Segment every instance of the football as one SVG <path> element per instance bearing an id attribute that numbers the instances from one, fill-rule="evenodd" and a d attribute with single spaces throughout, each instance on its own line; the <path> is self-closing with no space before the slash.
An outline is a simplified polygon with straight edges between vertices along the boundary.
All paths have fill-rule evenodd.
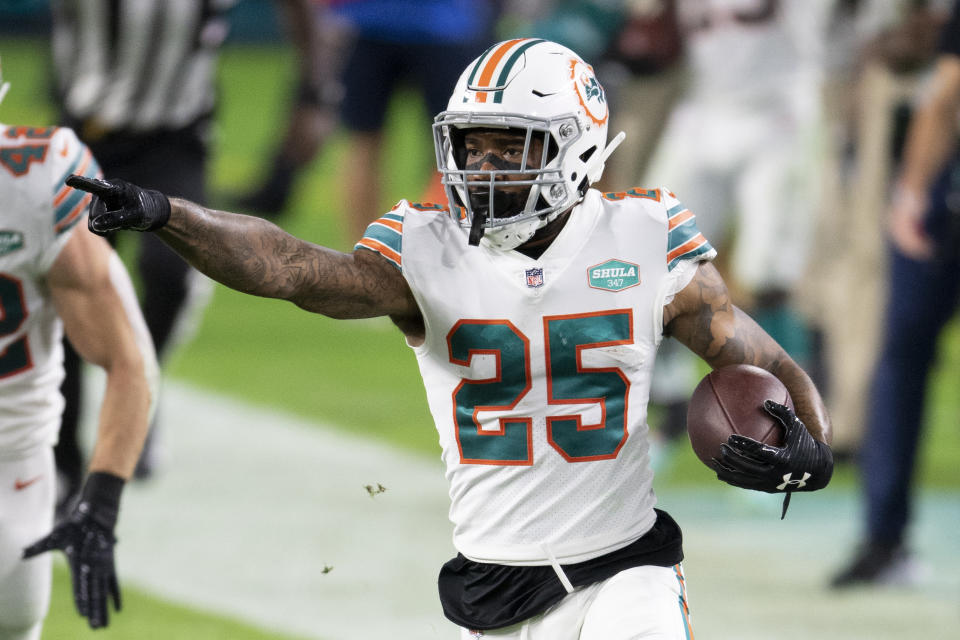
<path id="1" fill-rule="evenodd" d="M 714 370 L 704 377 L 695 388 L 689 403 L 687 417 L 687 430 L 694 451 L 700 460 L 713 469 L 713 458 L 720 459 L 720 447 L 731 434 L 740 434 L 774 446 L 781 446 L 783 442 L 783 426 L 763 409 L 763 402 L 768 399 L 793 408 L 793 403 L 788 391 L 782 382 L 767 370 L 751 365 L 731 365 Z"/>

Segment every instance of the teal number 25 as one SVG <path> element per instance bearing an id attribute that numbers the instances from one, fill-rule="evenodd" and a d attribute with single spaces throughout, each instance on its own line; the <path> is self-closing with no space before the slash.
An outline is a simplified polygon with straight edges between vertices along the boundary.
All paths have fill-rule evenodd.
<path id="1" fill-rule="evenodd" d="M 627 438 L 627 401 L 630 382 L 618 367 L 595 368 L 582 365 L 583 350 L 634 343 L 632 310 L 615 310 L 592 313 L 543 317 L 547 400 L 550 405 L 597 404 L 602 418 L 597 424 L 585 424 L 583 414 L 547 416 L 547 441 L 569 463 L 615 458 Z M 494 377 L 479 380 L 463 379 L 454 391 L 454 418 L 462 463 L 500 465 L 533 465 L 532 417 L 499 418 L 499 429 L 481 430 L 479 412 L 512 410 L 532 388 L 529 339 L 508 320 L 462 320 L 448 333 L 449 358 L 455 364 L 469 367 L 472 356 L 484 354 L 495 356 Z"/>

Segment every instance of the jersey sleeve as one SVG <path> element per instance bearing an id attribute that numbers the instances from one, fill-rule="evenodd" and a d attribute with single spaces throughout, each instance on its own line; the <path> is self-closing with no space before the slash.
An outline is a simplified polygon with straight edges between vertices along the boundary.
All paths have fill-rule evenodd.
<path id="1" fill-rule="evenodd" d="M 665 189 L 661 189 L 668 222 L 667 243 L 667 258 L 668 270 L 672 271 L 685 261 L 694 262 L 713 260 L 716 256 L 716 251 L 699 230 L 696 224 L 695 215 L 680 202 L 674 194 Z"/>
<path id="2" fill-rule="evenodd" d="M 56 128 L 50 139 L 46 165 L 51 201 L 51 209 L 44 223 L 50 230 L 52 241 L 46 245 L 46 249 L 41 257 L 41 269 L 46 270 L 53 263 L 75 226 L 84 216 L 92 198 L 91 194 L 66 186 L 65 181 L 70 175 L 75 174 L 91 178 L 102 178 L 102 172 L 90 149 L 81 141 L 70 128 Z"/>
<path id="3" fill-rule="evenodd" d="M 396 267 L 402 271 L 402 245 L 404 214 L 403 207 L 397 205 L 394 209 L 370 224 L 367 228 L 363 236 L 356 244 L 354 248 L 370 250 L 379 254 Z"/>

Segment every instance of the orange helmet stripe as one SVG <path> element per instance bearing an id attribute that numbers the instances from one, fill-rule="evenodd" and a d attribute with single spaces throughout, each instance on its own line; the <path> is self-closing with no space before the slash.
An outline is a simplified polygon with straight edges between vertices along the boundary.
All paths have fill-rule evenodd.
<path id="1" fill-rule="evenodd" d="M 494 51 L 487 61 L 483 69 L 477 82 L 477 86 L 482 87 L 488 87 L 493 76 L 496 68 L 500 61 L 513 46 L 524 39 L 514 39 L 504 43 Z M 476 97 L 476 101 L 481 103 L 486 102 L 487 92 L 481 90 Z"/>

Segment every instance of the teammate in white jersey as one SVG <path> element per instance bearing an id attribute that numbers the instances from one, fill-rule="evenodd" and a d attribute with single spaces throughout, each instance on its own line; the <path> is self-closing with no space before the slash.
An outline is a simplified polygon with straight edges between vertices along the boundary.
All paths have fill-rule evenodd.
<path id="1" fill-rule="evenodd" d="M 50 600 L 51 555 L 41 553 L 54 548 L 66 550 L 72 574 L 76 607 L 93 628 L 107 625 L 107 601 L 111 596 L 119 610 L 120 596 L 113 567 L 113 530 L 124 480 L 130 477 L 146 434 L 156 368 L 152 346 L 125 269 L 105 240 L 80 229 L 91 198 L 62 184 L 67 175 L 99 176 L 99 166 L 71 129 L 18 127 L 0 124 L 0 341 L 0 637 L 4 640 L 38 640 Z M 53 454 L 64 402 L 59 390 L 63 375 L 62 332 L 88 362 L 104 367 L 107 375 L 97 441 L 80 501 L 66 519 L 53 529 L 56 476 Z"/>
<path id="2" fill-rule="evenodd" d="M 735 436 L 725 446 L 718 477 L 734 485 L 770 492 L 781 492 L 785 473 L 810 473 L 803 491 L 825 487 L 832 472 L 829 419 L 812 381 L 767 334 L 731 303 L 725 285 L 710 261 L 716 252 L 696 228 L 693 215 L 665 189 L 636 189 L 604 195 L 590 188 L 619 139 L 608 145 L 606 97 L 590 66 L 569 49 L 541 39 L 517 39 L 493 45 L 464 71 L 444 112 L 434 121 L 435 144 L 450 206 L 402 203 L 370 226 L 352 253 L 346 254 L 302 241 L 261 219 L 217 211 L 116 180 L 69 179 L 67 183 L 95 194 L 89 226 L 96 234 L 118 229 L 154 231 L 196 267 L 224 284 L 252 294 L 289 300 L 306 310 L 342 319 L 388 315 L 404 334 L 417 357 L 446 462 L 457 556 L 442 568 L 438 587 L 446 616 L 460 627 L 462 637 L 579 639 L 690 638 L 679 526 L 654 506 L 645 417 L 654 352 L 667 332 L 715 366 L 751 363 L 773 371 L 789 388 L 800 420 L 785 406 L 767 408 L 788 426 L 788 444 L 777 449 Z"/>

